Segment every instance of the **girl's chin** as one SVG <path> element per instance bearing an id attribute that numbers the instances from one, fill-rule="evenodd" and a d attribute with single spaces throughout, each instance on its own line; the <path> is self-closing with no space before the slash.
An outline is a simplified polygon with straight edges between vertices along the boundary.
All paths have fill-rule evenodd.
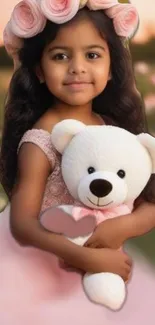
<path id="1" fill-rule="evenodd" d="M 85 95 L 85 98 L 81 98 L 81 95 L 80 98 L 75 98 L 75 96 L 70 97 L 72 98 L 66 98 L 62 101 L 65 103 L 72 106 L 82 106 L 87 105 L 87 104 L 92 102 L 93 98 L 91 97 L 92 98 L 88 97 L 87 99 Z"/>

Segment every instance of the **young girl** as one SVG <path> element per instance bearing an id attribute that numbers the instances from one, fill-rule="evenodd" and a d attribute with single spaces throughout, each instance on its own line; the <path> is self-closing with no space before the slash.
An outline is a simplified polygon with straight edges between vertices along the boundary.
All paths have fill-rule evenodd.
<path id="1" fill-rule="evenodd" d="M 129 256 L 117 250 L 127 238 L 141 235 L 155 226 L 155 206 L 153 202 L 153 181 L 149 183 L 147 188 L 136 203 L 132 214 L 108 221 L 98 227 L 84 248 L 70 242 L 61 235 L 52 234 L 42 228 L 38 220 L 39 213 L 51 205 L 74 203 L 63 182 L 60 170 L 61 157 L 51 146 L 50 133 L 54 125 L 61 120 L 71 118 L 79 120 L 89 125 L 115 124 L 137 134 L 146 130 L 145 119 L 139 94 L 136 90 L 130 55 L 125 43 L 125 37 L 131 36 L 138 23 L 136 11 L 131 5 L 118 4 L 115 0 L 108 1 L 104 0 L 67 1 L 59 5 L 53 0 L 24 0 L 16 6 L 4 33 L 6 49 L 14 57 L 15 69 L 10 85 L 8 98 L 6 103 L 0 162 L 2 184 L 11 202 L 1 214 L 0 225 L 0 253 L 1 259 L 0 282 L 0 324 L 15 325 L 32 323 L 49 325 L 55 323 L 90 325 L 95 323 L 99 325 L 122 324 L 153 324 L 154 307 L 143 292 L 147 291 L 151 298 L 155 291 L 155 278 L 147 263 L 135 260 L 134 274 L 129 284 L 129 296 L 122 310 L 116 313 L 90 302 L 85 295 L 81 283 L 81 271 L 96 272 L 114 272 L 122 276 L 125 281 L 129 279 L 131 271 L 131 260 Z M 67 272 L 61 268 L 58 262 L 61 257 L 65 262 L 80 270 Z M 115 234 L 116 226 L 118 235 Z"/>

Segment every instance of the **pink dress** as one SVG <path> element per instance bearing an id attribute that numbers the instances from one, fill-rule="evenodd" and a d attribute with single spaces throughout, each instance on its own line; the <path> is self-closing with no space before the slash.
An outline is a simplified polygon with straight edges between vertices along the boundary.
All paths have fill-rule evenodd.
<path id="1" fill-rule="evenodd" d="M 113 312 L 101 306 L 91 303 L 85 295 L 81 282 L 81 274 L 75 271 L 68 271 L 60 268 L 57 257 L 52 254 L 30 247 L 21 247 L 14 239 L 11 234 L 9 225 L 10 209 L 9 204 L 0 215 L 0 325 L 58 325 L 62 324 L 67 325 L 144 325 L 155 325 L 155 272 L 151 266 L 146 262 L 140 254 L 137 255 L 129 249 L 128 249 L 134 260 L 133 276 L 128 285 L 128 296 L 123 309 L 117 312 Z M 52 147 L 50 141 L 50 135 L 47 131 L 34 129 L 26 132 L 20 144 L 24 142 L 29 142 L 33 143 L 41 148 L 51 163 L 54 164 L 54 170 L 48 179 L 45 191 L 41 210 L 56 204 L 71 204 L 73 201 L 64 185 L 60 171 L 61 156 Z"/>

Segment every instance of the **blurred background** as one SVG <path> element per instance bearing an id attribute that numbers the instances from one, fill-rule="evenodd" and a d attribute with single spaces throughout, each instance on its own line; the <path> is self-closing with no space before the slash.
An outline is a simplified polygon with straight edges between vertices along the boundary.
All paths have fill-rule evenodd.
<path id="1" fill-rule="evenodd" d="M 130 43 L 130 49 L 133 61 L 133 68 L 134 68 L 137 87 L 141 94 L 145 104 L 146 113 L 150 132 L 155 136 L 155 13 L 155 0 L 148 0 L 143 2 L 140 0 L 132 0 L 131 2 L 135 5 L 139 13 L 140 22 L 138 30 Z M 6 54 L 3 44 L 3 30 L 11 14 L 13 7 L 20 1 L 16 0 L 4 0 L 6 1 L 0 4 L 0 142 L 2 133 L 4 110 L 4 104 L 7 93 L 8 86 L 13 72 L 12 60 Z M 141 250 L 151 263 L 155 264 L 155 256 L 154 252 L 155 242 L 155 231 L 153 230 L 148 234 L 140 238 L 132 240 L 131 243 L 135 248 Z M 4 209 L 7 203 L 7 197 L 0 183 L 0 212 Z M 120 2 L 129 2 L 121 0 Z"/>

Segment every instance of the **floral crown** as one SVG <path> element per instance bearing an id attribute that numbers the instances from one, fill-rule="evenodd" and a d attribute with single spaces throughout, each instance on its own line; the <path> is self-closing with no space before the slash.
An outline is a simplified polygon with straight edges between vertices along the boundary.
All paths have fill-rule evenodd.
<path id="1" fill-rule="evenodd" d="M 47 19 L 53 22 L 58 24 L 62 24 L 67 22 L 73 18 L 80 9 L 86 6 L 91 10 L 105 10 L 105 13 L 113 20 L 113 24 L 116 32 L 119 36 L 127 38 L 131 38 L 134 34 L 138 28 L 139 20 L 138 14 L 136 8 L 132 4 L 128 3 L 120 3 L 116 0 L 21 0 L 15 7 L 12 13 L 11 17 L 4 30 L 3 38 L 5 47 L 7 52 L 13 59 L 15 64 L 18 59 L 18 51 L 22 46 L 24 38 L 29 38 L 34 36 L 42 32 L 45 27 Z"/>

